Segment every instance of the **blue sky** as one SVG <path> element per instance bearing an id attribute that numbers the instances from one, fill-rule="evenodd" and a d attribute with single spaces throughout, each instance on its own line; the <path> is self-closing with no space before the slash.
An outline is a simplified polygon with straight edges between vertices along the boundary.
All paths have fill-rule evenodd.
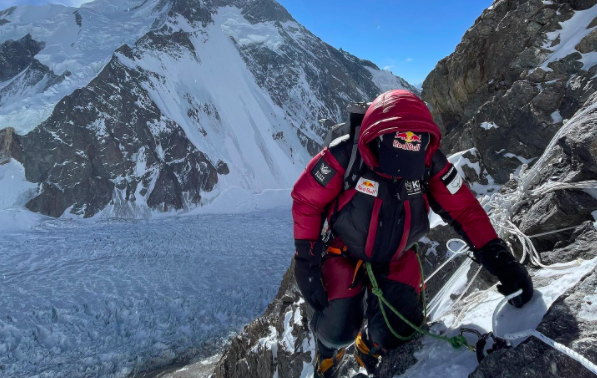
<path id="1" fill-rule="evenodd" d="M 462 36 L 484 9 L 491 5 L 492 0 L 306 0 L 277 0 L 292 13 L 294 18 L 323 40 L 337 48 L 341 48 L 361 58 L 371 60 L 381 68 L 390 70 L 413 84 L 421 83 L 437 62 L 454 51 Z M 43 4 L 49 2 L 77 6 L 90 0 L 0 0 L 0 10 L 12 5 L 29 4 Z"/>
<path id="2" fill-rule="evenodd" d="M 492 4 L 492 0 L 277 0 L 292 14 L 294 18 L 323 40 L 337 48 L 341 48 L 361 58 L 371 60 L 381 68 L 386 68 L 413 84 L 421 83 L 439 60 L 452 53 L 466 31 L 483 11 Z"/>

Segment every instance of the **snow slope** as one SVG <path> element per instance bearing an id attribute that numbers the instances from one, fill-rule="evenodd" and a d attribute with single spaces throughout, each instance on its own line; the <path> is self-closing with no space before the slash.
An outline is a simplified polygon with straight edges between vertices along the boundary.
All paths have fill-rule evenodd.
<path id="1" fill-rule="evenodd" d="M 541 68 L 547 71 L 551 71 L 547 64 L 564 58 L 573 53 L 579 53 L 575 47 L 589 34 L 596 29 L 596 26 L 589 27 L 597 15 L 597 5 L 595 5 L 587 10 L 576 11 L 570 19 L 560 23 L 561 29 L 547 34 L 548 39 L 543 47 L 552 51 L 546 60 L 542 63 Z M 597 63 L 597 52 L 592 52 L 582 54 L 582 58 L 579 60 L 583 62 L 584 69 L 588 69 Z M 559 42 L 552 47 L 555 41 Z"/>
<path id="2" fill-rule="evenodd" d="M 214 161 L 221 160 L 226 162 L 231 169 L 231 174 L 220 177 L 220 188 L 242 187 L 254 193 L 259 193 L 266 189 L 290 188 L 311 157 L 301 152 L 303 148 L 296 134 L 292 132 L 292 124 L 286 119 L 283 109 L 273 103 L 269 95 L 257 85 L 254 78 L 247 69 L 234 43 L 229 37 L 229 26 L 231 22 L 239 23 L 243 19 L 237 7 L 223 7 L 214 17 L 214 24 L 207 26 L 205 32 L 209 37 L 193 33 L 194 29 L 182 17 L 176 21 L 176 26 L 182 30 L 193 34 L 191 41 L 195 47 L 194 54 L 187 50 L 175 55 L 170 52 L 143 51 L 143 55 L 134 62 L 119 54 L 119 59 L 131 68 L 153 73 L 151 82 L 144 85 L 150 96 L 168 118 L 181 125 L 187 137 L 199 150 L 207 154 Z M 189 103 L 216 107 L 217 115 L 201 116 L 199 129 L 195 119 L 189 116 L 187 111 Z M 275 139 L 270 136 L 280 132 L 284 133 L 285 139 Z M 210 59 L 215 55 L 219 59 Z M 245 20 L 243 24 L 250 24 Z"/>
<path id="3" fill-rule="evenodd" d="M 209 356 L 216 353 L 222 340 L 262 313 L 275 294 L 293 247 L 290 215 L 288 210 L 232 215 L 207 215 L 144 221 L 116 221 L 90 222 L 66 220 L 50 220 L 30 232 L 0 233 L 0 273 L 2 292 L 0 296 L 0 364 L 2 377 L 125 377 L 131 372 L 163 366 L 180 357 Z"/>
<path id="4" fill-rule="evenodd" d="M 0 26 L 0 43 L 9 40 L 17 40 L 30 33 L 34 40 L 45 42 L 45 47 L 35 58 L 59 75 L 68 71 L 72 73 L 61 83 L 48 88 L 45 92 L 32 94 L 24 93 L 5 101 L 0 108 L 0 125 L 14 127 L 18 134 L 24 134 L 31 130 L 48 117 L 56 105 L 63 97 L 88 84 L 101 70 L 110 59 L 113 52 L 123 44 L 132 44 L 149 31 L 153 23 L 161 14 L 153 9 L 160 0 L 131 0 L 127 1 L 107 0 L 96 0 L 77 8 L 54 4 L 46 4 L 42 6 L 27 5 L 10 8 L 8 14 L 2 17 L 9 22 Z"/>

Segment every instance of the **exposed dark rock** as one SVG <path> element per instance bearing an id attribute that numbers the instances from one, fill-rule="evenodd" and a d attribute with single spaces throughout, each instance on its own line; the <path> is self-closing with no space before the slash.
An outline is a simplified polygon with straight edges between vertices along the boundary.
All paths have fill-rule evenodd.
<path id="1" fill-rule="evenodd" d="M 0 17 L 7 17 L 13 14 L 16 9 L 16 6 L 12 6 L 2 11 L 0 11 Z"/>
<path id="2" fill-rule="evenodd" d="M 264 22 L 274 20 L 278 22 L 294 21 L 293 17 L 288 12 L 282 5 L 273 0 L 255 0 L 248 3 L 244 8 L 242 14 L 249 22 L 254 23 Z"/>
<path id="3" fill-rule="evenodd" d="M 68 207 L 72 213 L 89 217 L 99 212 L 109 204 L 113 205 L 117 214 L 121 216 L 134 216 L 137 201 L 145 197 L 148 207 L 161 210 L 182 209 L 189 205 L 200 201 L 202 191 L 211 191 L 217 180 L 216 169 L 205 155 L 192 145 L 179 125 L 163 116 L 141 85 L 147 78 L 145 72 L 128 69 L 115 54 L 112 60 L 88 86 L 76 91 L 58 104 L 50 118 L 21 139 L 25 151 L 23 159 L 27 180 L 34 182 L 44 182 L 39 195 L 26 204 L 30 210 L 53 216 L 60 216 Z M 141 177 L 134 173 L 138 160 L 145 161 L 145 166 Z M 121 48 L 123 54 L 131 53 L 131 49 Z M 119 86 L 124 89 L 115 93 L 114 88 Z M 163 151 L 163 155 L 158 154 L 158 150 Z"/>
<path id="4" fill-rule="evenodd" d="M 79 11 L 77 10 L 78 11 L 74 11 L 73 13 L 75 17 L 75 21 L 77 25 L 81 28 L 82 26 L 82 17 Z"/>
<path id="5" fill-rule="evenodd" d="M 45 44 L 44 42 L 38 42 L 32 39 L 31 35 L 28 34 L 17 41 L 9 40 L 1 44 L 0 45 L 0 82 L 9 80 L 29 66 L 34 60 L 34 56 L 44 48 Z"/>
<path id="6" fill-rule="evenodd" d="M 158 31 L 151 31 L 138 40 L 136 44 L 138 49 L 145 49 L 161 51 L 173 55 L 173 57 L 180 57 L 184 50 L 191 52 L 196 59 L 200 62 L 199 58 L 195 55 L 195 48 L 192 42 L 190 41 L 188 33 L 182 31 L 170 32 L 165 27 Z"/>
<path id="7" fill-rule="evenodd" d="M 575 74 L 580 72 L 583 67 L 583 63 L 579 61 L 583 56 L 578 52 L 569 55 L 562 59 L 548 63 L 548 67 L 557 72 L 560 72 L 566 74 Z"/>
<path id="8" fill-rule="evenodd" d="M 162 10 L 168 8 L 168 16 L 174 19 L 179 15 L 185 18 L 191 25 L 201 25 L 204 27 L 213 21 L 212 15 L 215 13 L 215 8 L 212 3 L 214 1 L 198 2 L 194 0 L 161 0 L 156 6 L 156 10 Z"/>
<path id="9" fill-rule="evenodd" d="M 62 75 L 57 75 L 45 65 L 33 57 L 45 47 L 45 42 L 34 41 L 29 33 L 17 41 L 9 40 L 0 45 L 0 82 L 12 79 L 10 83 L 4 86 L 0 91 L 0 106 L 6 103 L 12 97 L 19 98 L 20 93 L 42 93 L 52 86 L 60 83 L 72 73 L 65 71 Z"/>
<path id="10" fill-rule="evenodd" d="M 391 377 L 404 374 L 406 371 L 418 361 L 414 356 L 414 353 L 422 347 L 421 340 L 422 342 L 422 336 L 418 333 L 411 341 L 389 352 L 382 360 L 379 365 L 377 375 L 375 376 L 384 377 Z"/>
<path id="11" fill-rule="evenodd" d="M 594 89 L 594 73 L 586 72 L 592 68 L 583 66 L 580 53 L 576 52 L 548 64 L 550 72 L 539 67 L 550 54 L 550 50 L 544 47 L 547 40 L 546 33 L 561 29 L 559 23 L 572 17 L 574 11 L 593 6 L 597 1 L 560 1 L 556 3 L 549 3 L 538 0 L 519 0 L 515 1 L 496 1 L 491 8 L 487 9 L 467 32 L 453 54 L 438 63 L 423 85 L 423 98 L 431 104 L 435 118 L 446 135 L 444 148 L 453 152 L 477 147 L 490 174 L 500 183 L 508 181 L 510 173 L 514 172 L 522 163 L 516 156 L 528 160 L 539 157 L 561 124 L 559 117 L 567 118 L 580 109 Z M 591 33 L 578 45 L 580 51 L 594 51 L 595 33 Z M 491 122 L 499 126 L 485 131 L 479 127 L 484 122 Z M 552 43 L 552 47 L 558 45 L 561 41 L 558 36 Z"/>
<path id="12" fill-rule="evenodd" d="M 6 164 L 12 158 L 18 161 L 21 161 L 21 153 L 22 155 L 21 147 L 18 141 L 18 137 L 15 132 L 14 128 L 8 127 L 9 128 L 0 129 L 0 165 Z"/>
<path id="13" fill-rule="evenodd" d="M 536 189 L 550 182 L 573 182 L 597 179 L 597 131 L 595 127 L 597 120 L 597 111 L 587 106 L 583 112 L 582 116 L 578 116 L 575 121 L 567 125 L 565 130 L 556 141 L 556 143 L 546 156 L 546 163 L 541 174 L 533 184 Z M 593 219 L 591 213 L 597 209 L 597 199 L 582 190 L 569 189 L 556 191 L 535 199 L 521 208 L 513 218 L 518 227 L 528 235 L 538 234 L 579 225 L 585 221 Z M 553 249 L 555 245 L 567 236 L 571 235 L 572 231 L 545 235 L 533 239 L 537 248 L 541 251 L 547 251 Z M 597 99 L 594 95 L 587 104 L 594 104 Z"/>
<path id="14" fill-rule="evenodd" d="M 5 19 L 0 19 L 0 26 L 10 23 L 11 22 Z"/>
<path id="15" fill-rule="evenodd" d="M 548 194 L 542 197 L 522 214 L 518 217 L 514 217 L 516 222 L 520 219 L 519 229 L 529 236 L 574 226 L 578 226 L 585 221 L 593 219 L 591 213 L 597 209 L 597 200 L 587 193 L 580 191 L 557 191 Z M 560 239 L 562 235 L 556 235 L 547 236 L 537 239 L 544 243 L 551 239 L 554 243 Z M 543 248 L 549 249 L 553 248 L 553 244 L 549 244 Z"/>
<path id="16" fill-rule="evenodd" d="M 597 50 L 597 30 L 593 30 L 593 31 L 583 38 L 579 44 L 575 47 L 578 51 L 584 54 L 587 53 L 592 52 Z"/>
<path id="17" fill-rule="evenodd" d="M 597 102 L 597 96 L 593 95 L 576 115 L 574 120 L 561 132 L 556 144 L 546 154 L 547 159 L 538 176 L 529 178 L 534 188 L 539 187 L 549 182 L 571 182 L 596 179 L 594 156 L 588 156 L 587 151 L 593 149 L 595 143 L 594 126 L 597 121 L 597 112 L 591 107 Z M 597 361 L 596 344 L 597 319 L 587 315 L 592 307 L 587 295 L 594 295 L 597 282 L 597 273 L 594 269 L 588 276 L 554 303 L 537 329 L 552 339 L 569 347 L 592 361 Z M 486 358 L 470 376 L 474 378 L 535 376 L 556 377 L 592 377 L 592 373 L 570 358 L 533 337 L 515 348 L 497 352 Z M 587 213 L 597 208 L 596 200 L 580 190 L 566 190 L 548 194 L 517 210 L 515 218 L 526 233 L 569 226 L 588 218 Z M 548 265 L 573 261 L 577 259 L 591 260 L 597 257 L 597 232 L 591 219 L 569 232 L 533 238 L 535 245 L 540 248 L 542 262 Z"/>
<path id="18" fill-rule="evenodd" d="M 11 97 L 17 97 L 22 92 L 27 91 L 30 93 L 42 93 L 52 86 L 60 83 L 67 77 L 71 75 L 70 71 L 65 71 L 62 75 L 58 76 L 51 70 L 36 59 L 33 59 L 29 66 L 8 84 L 0 90 L 0 105 L 1 105 L 10 100 Z M 43 86 L 39 84 L 44 82 Z"/>
<path id="19" fill-rule="evenodd" d="M 230 171 L 228 166 L 225 162 L 221 161 L 217 161 L 219 162 L 216 165 L 216 169 L 218 174 L 222 175 L 226 175 L 229 174 Z"/>
<path id="20" fill-rule="evenodd" d="M 570 4 L 573 9 L 576 10 L 585 10 L 589 8 L 590 8 L 596 4 L 596 0 L 570 0 Z"/>

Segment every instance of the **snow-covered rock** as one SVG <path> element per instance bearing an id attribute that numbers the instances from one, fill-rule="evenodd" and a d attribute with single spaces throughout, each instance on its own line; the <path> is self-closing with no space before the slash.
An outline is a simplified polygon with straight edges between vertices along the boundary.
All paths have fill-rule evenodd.
<path id="1" fill-rule="evenodd" d="M 510 173 L 517 172 L 521 165 L 540 156 L 561 125 L 581 108 L 596 88 L 597 54 L 595 42 L 597 23 L 597 2 L 593 0 L 582 1 L 496 0 L 492 6 L 483 12 L 463 37 L 455 52 L 438 63 L 423 84 L 423 99 L 431 104 L 435 118 L 445 133 L 444 144 L 446 149 L 456 152 L 476 147 L 489 173 L 500 185 L 509 180 Z"/>
<path id="2" fill-rule="evenodd" d="M 290 188 L 312 155 L 317 152 L 327 131 L 317 120 L 324 118 L 341 121 L 348 102 L 369 100 L 389 88 L 409 88 L 409 84 L 369 62 L 327 45 L 297 22 L 274 0 L 147 0 L 97 0 L 78 9 L 55 5 L 14 7 L 1 12 L 0 18 L 7 21 L 0 25 L 0 127 L 13 127 L 10 143 L 10 156 L 23 164 L 27 180 L 39 185 L 37 193 L 25 206 L 30 210 L 55 217 L 67 214 L 114 217 L 147 217 L 157 211 L 185 211 L 214 203 L 220 194 L 234 191 L 252 194 Z"/>

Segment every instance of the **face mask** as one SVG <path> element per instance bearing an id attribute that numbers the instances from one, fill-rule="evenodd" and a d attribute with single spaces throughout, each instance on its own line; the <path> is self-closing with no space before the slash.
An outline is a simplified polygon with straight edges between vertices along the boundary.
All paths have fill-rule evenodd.
<path id="1" fill-rule="evenodd" d="M 377 137 L 380 172 L 394 177 L 401 177 L 409 179 L 419 179 L 423 177 L 425 170 L 426 149 L 430 141 L 430 134 L 421 132 L 400 131 L 382 135 L 378 139 Z"/>

